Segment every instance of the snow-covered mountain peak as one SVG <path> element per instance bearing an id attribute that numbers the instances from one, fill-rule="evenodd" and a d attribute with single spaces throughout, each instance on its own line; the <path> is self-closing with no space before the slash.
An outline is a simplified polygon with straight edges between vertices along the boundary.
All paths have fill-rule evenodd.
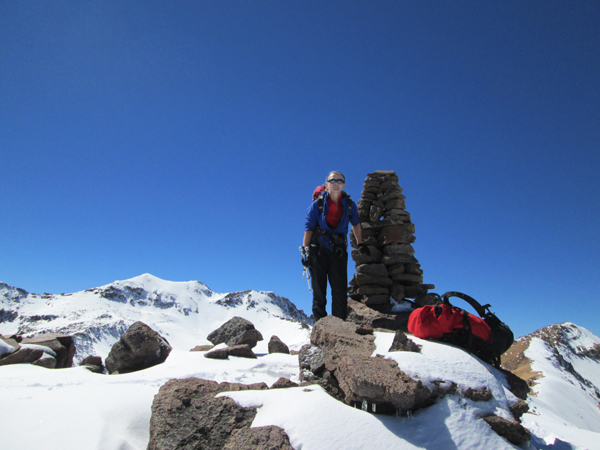
<path id="1" fill-rule="evenodd" d="M 49 294 L 37 295 L 4 284 L 0 284 L 0 335 L 20 334 L 26 336 L 50 332 L 56 332 L 74 335 L 77 348 L 76 362 L 93 353 L 105 358 L 112 345 L 132 323 L 139 320 L 144 322 L 167 338 L 172 346 L 187 350 L 197 345 L 208 343 L 205 336 L 236 315 L 251 320 L 267 340 L 275 333 L 292 348 L 305 342 L 311 320 L 289 300 L 274 293 L 250 290 L 231 293 L 214 293 L 205 284 L 198 281 L 178 282 L 163 280 L 150 274 L 144 274 L 133 278 L 118 281 L 102 286 L 70 294 L 53 295 Z"/>

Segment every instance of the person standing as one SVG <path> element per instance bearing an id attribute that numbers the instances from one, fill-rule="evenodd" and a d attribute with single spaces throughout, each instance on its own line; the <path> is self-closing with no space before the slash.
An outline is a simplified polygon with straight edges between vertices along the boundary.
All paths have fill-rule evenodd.
<path id="1" fill-rule="evenodd" d="M 367 251 L 362 244 L 362 236 L 357 207 L 344 190 L 345 184 L 345 176 L 339 172 L 333 171 L 327 176 L 324 190 L 321 197 L 312 202 L 307 211 L 303 241 L 303 254 L 308 253 L 308 258 L 302 262 L 309 267 L 313 296 L 312 312 L 316 321 L 327 315 L 326 308 L 326 293 L 328 280 L 331 288 L 332 309 L 332 315 L 345 320 L 347 313 L 347 288 L 348 284 L 347 267 L 348 260 L 347 243 L 347 234 L 351 225 L 361 251 Z"/>

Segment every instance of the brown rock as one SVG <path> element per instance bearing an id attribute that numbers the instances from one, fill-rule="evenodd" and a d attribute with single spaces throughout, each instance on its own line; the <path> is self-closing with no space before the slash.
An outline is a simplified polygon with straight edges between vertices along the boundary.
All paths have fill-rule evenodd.
<path id="1" fill-rule="evenodd" d="M 47 333 L 28 338 L 23 339 L 22 343 L 39 345 L 50 348 L 56 355 L 56 368 L 68 368 L 73 366 L 73 359 L 76 349 L 74 342 L 73 337 L 69 335 L 54 333 Z"/>
<path id="2" fill-rule="evenodd" d="M 215 347 L 214 345 L 199 345 L 195 347 L 191 349 L 190 348 L 190 352 L 200 352 L 209 351 Z"/>
<path id="3" fill-rule="evenodd" d="M 381 277 L 388 277 L 388 271 L 387 267 L 383 264 L 361 264 L 356 267 L 357 273 L 361 273 Z"/>
<path id="4" fill-rule="evenodd" d="M 228 348 L 219 348 L 208 352 L 204 354 L 204 357 L 212 359 L 228 359 Z"/>
<path id="5" fill-rule="evenodd" d="M 296 383 L 288 379 L 289 378 L 280 377 L 270 388 L 270 389 L 289 388 L 293 387 L 297 387 L 300 386 Z"/>
<path id="6" fill-rule="evenodd" d="M 375 328 L 382 328 L 392 330 L 407 329 L 408 317 L 410 313 L 390 314 L 381 313 L 359 302 L 348 298 L 348 310 L 347 321 L 360 325 L 369 325 Z"/>
<path id="7" fill-rule="evenodd" d="M 290 443 L 289 437 L 282 428 L 275 426 L 265 426 L 253 428 L 246 427 L 236 430 L 232 433 L 230 438 L 223 448 L 225 450 L 294 450 Z"/>
<path id="8" fill-rule="evenodd" d="M 279 353 L 288 354 L 290 353 L 289 348 L 284 342 L 282 342 L 278 336 L 273 335 L 270 340 L 268 344 L 268 351 L 270 354 L 273 353 Z"/>
<path id="9" fill-rule="evenodd" d="M 359 287 L 355 290 L 358 295 L 369 295 L 382 294 L 388 296 L 389 296 L 389 289 L 386 287 L 384 287 L 376 285 L 366 285 Z"/>
<path id="10" fill-rule="evenodd" d="M 371 285 L 376 285 L 381 286 L 388 287 L 392 285 L 392 280 L 387 277 L 380 277 L 366 274 L 362 273 L 357 273 L 355 278 L 358 286 Z"/>
<path id="11" fill-rule="evenodd" d="M 476 402 L 483 401 L 490 401 L 493 397 L 492 393 L 488 388 L 480 389 L 474 389 L 470 387 L 465 391 L 463 393 L 464 397 Z"/>
<path id="12" fill-rule="evenodd" d="M 489 416 L 483 418 L 497 434 L 505 438 L 511 443 L 515 445 L 519 445 L 523 444 L 531 439 L 531 435 L 529 431 L 516 421 L 512 421 L 496 416 Z"/>
<path id="13" fill-rule="evenodd" d="M 42 357 L 44 353 L 41 349 L 26 348 L 21 348 L 14 352 L 9 354 L 2 358 L 0 358 L 0 366 L 6 365 L 26 363 L 32 363 Z"/>
<path id="14" fill-rule="evenodd" d="M 360 251 L 356 250 L 352 250 L 351 255 L 353 259 L 357 265 L 373 263 L 380 263 L 383 256 L 376 246 L 368 246 L 370 254 L 361 253 Z"/>
<path id="15" fill-rule="evenodd" d="M 253 352 L 249 345 L 245 344 L 239 344 L 241 345 L 236 345 L 229 347 L 226 349 L 229 356 L 241 357 L 246 358 L 257 359 L 257 355 Z"/>

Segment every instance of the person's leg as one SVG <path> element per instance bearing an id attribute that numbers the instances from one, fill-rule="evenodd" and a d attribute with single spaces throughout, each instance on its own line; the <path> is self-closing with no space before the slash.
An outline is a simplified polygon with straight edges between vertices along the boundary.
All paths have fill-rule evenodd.
<path id="1" fill-rule="evenodd" d="M 313 304 L 312 309 L 315 321 L 327 315 L 326 308 L 327 273 L 328 271 L 329 259 L 328 257 L 330 253 L 326 248 L 321 248 L 319 253 L 315 255 L 314 259 L 311 262 L 310 272 L 311 276 L 311 281 L 313 293 Z"/>
<path id="2" fill-rule="evenodd" d="M 329 270 L 329 278 L 332 294 L 332 314 L 335 316 L 345 320 L 347 315 L 347 294 L 348 280 L 347 271 L 348 253 L 345 251 L 341 257 L 336 254 L 331 253 L 331 260 Z"/>

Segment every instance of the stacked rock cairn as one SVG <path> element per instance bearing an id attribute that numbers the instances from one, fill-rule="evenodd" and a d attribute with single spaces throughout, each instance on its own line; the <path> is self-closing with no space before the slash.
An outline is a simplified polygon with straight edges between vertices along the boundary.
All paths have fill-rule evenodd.
<path id="1" fill-rule="evenodd" d="M 423 272 L 411 244 L 415 242 L 415 227 L 410 218 L 410 214 L 405 209 L 405 197 L 398 183 L 399 179 L 394 171 L 377 171 L 366 175 L 361 199 L 357 202 L 363 241 L 368 247 L 370 254 L 366 254 L 358 250 L 354 234 L 351 232 L 351 245 L 354 249 L 351 254 L 356 266 L 356 273 L 350 282 L 349 297 L 374 309 L 382 311 L 389 311 L 391 304 L 390 297 L 398 302 L 408 299 L 418 299 L 427 295 L 429 289 L 435 289 L 433 285 L 423 283 Z"/>

